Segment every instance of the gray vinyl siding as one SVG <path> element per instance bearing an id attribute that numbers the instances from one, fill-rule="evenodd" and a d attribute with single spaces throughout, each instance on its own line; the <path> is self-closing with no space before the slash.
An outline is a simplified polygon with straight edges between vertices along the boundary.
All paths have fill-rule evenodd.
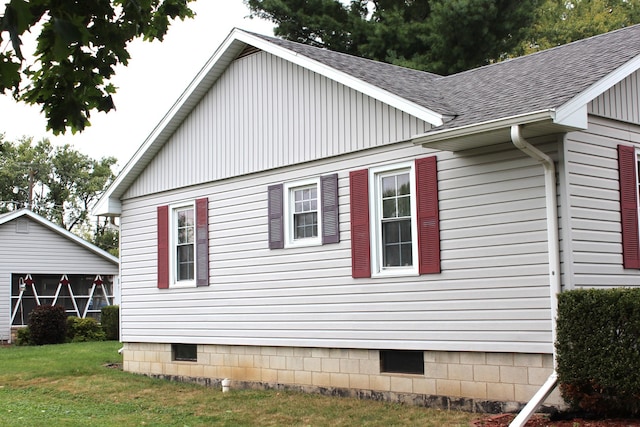
<path id="1" fill-rule="evenodd" d="M 77 243 L 65 238 L 37 222 L 23 217 L 0 225 L 0 340 L 7 340 L 9 336 L 11 315 L 10 310 L 11 275 L 15 273 L 46 274 L 97 274 L 118 276 L 118 265 L 103 258 L 89 251 Z M 17 225 L 20 222 L 28 221 L 28 233 L 17 233 Z"/>
<path id="2" fill-rule="evenodd" d="M 636 286 L 640 285 L 640 277 L 637 270 L 624 270 L 622 263 L 622 251 L 617 154 L 617 144 L 623 144 L 640 146 L 640 126 L 606 118 L 590 115 L 588 130 L 570 133 L 566 136 L 565 151 L 570 219 L 572 250 L 572 275 L 568 278 L 567 287 L 593 287 Z"/>
<path id="3" fill-rule="evenodd" d="M 588 106 L 588 113 L 631 123 L 640 124 L 640 72 L 636 71 L 593 100 Z"/>
<path id="4" fill-rule="evenodd" d="M 175 188 L 217 180 L 343 154 L 398 141 L 406 140 L 429 129 L 429 124 L 325 77 L 265 52 L 259 52 L 234 61 L 203 98 L 126 193 L 125 198 L 134 197 Z"/>
<path id="5" fill-rule="evenodd" d="M 552 352 L 547 265 L 543 168 L 507 143 L 459 154 L 433 153 L 404 142 L 277 169 L 124 200 L 121 222 L 122 302 L 122 339 L 127 342 L 175 342 L 256 345 L 485 351 Z M 349 171 L 409 160 L 429 155 L 438 156 L 441 231 L 442 273 L 412 277 L 355 279 L 351 278 Z M 267 186 L 334 172 L 339 173 L 340 243 L 313 247 L 268 250 L 267 233 Z M 156 206 L 207 196 L 209 200 L 209 246 L 210 287 L 179 289 L 156 289 Z M 550 153 L 556 150 L 555 140 L 539 146 Z"/>

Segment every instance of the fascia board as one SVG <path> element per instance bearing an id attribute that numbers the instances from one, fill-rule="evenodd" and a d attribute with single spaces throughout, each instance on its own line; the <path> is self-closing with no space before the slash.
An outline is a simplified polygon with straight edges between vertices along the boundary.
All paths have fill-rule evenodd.
<path id="1" fill-rule="evenodd" d="M 563 123 L 567 120 L 572 121 L 571 117 L 594 99 L 609 89 L 640 68 L 640 55 L 635 57 L 585 90 L 561 106 L 556 109 L 556 122 Z"/>
<path id="2" fill-rule="evenodd" d="M 84 247 L 90 251 L 116 264 L 119 264 L 119 259 L 107 252 L 81 238 L 67 230 L 38 215 L 27 209 L 22 209 L 1 218 L 0 219 L 0 225 L 7 223 L 20 217 L 25 216 L 42 225 L 60 235 Z"/>
<path id="3" fill-rule="evenodd" d="M 447 117 L 431 110 L 414 103 L 400 96 L 396 95 L 365 82 L 358 78 L 337 70 L 327 65 L 297 53 L 278 45 L 273 44 L 263 39 L 247 33 L 239 32 L 237 35 L 237 39 L 309 70 L 317 73 L 389 105 L 436 126 L 442 125 Z"/>

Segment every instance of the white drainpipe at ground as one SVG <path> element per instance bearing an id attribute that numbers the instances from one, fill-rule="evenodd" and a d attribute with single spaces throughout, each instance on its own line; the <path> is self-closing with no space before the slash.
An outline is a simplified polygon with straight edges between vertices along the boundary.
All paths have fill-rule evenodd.
<path id="1" fill-rule="evenodd" d="M 553 390 L 557 383 L 555 344 L 556 336 L 557 299 L 557 294 L 561 292 L 560 271 L 560 255 L 558 225 L 556 180 L 556 173 L 554 161 L 547 155 L 527 142 L 522 135 L 521 125 L 512 125 L 511 130 L 511 138 L 513 145 L 530 157 L 541 163 L 544 169 L 548 248 L 549 260 L 549 276 L 552 330 L 553 356 L 553 371 L 547 380 L 512 422 L 509 427 L 523 427 L 527 421 L 531 417 Z"/>

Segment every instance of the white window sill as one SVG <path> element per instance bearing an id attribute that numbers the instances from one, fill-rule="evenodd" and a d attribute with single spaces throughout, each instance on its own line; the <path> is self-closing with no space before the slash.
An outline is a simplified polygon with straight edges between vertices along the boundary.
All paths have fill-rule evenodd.
<path id="1" fill-rule="evenodd" d="M 185 282 L 180 281 L 182 282 L 177 282 L 170 284 L 169 288 L 172 289 L 196 288 L 196 282 L 194 281 L 183 281 Z"/>
<path id="2" fill-rule="evenodd" d="M 311 247 L 312 246 L 322 246 L 322 240 L 320 239 L 315 238 L 313 239 L 304 239 L 291 242 L 286 242 L 285 244 L 285 248 Z"/>
<path id="3" fill-rule="evenodd" d="M 419 277 L 419 271 L 413 268 L 409 269 L 402 269 L 388 269 L 372 273 L 372 278 L 383 278 L 404 277 Z"/>

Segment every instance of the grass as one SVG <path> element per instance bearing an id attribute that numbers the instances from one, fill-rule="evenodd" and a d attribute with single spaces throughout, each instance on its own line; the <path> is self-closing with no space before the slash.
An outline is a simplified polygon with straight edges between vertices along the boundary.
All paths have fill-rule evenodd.
<path id="1" fill-rule="evenodd" d="M 442 411 L 397 404 L 278 391 L 233 390 L 223 394 L 220 390 L 189 384 L 164 381 L 105 367 L 106 364 L 122 362 L 117 350 L 122 345 L 117 342 L 94 342 L 32 347 L 0 347 L 0 423 L 4 426 L 50 425 L 55 426 L 323 426 L 467 426 L 477 415 L 453 411 Z"/>

